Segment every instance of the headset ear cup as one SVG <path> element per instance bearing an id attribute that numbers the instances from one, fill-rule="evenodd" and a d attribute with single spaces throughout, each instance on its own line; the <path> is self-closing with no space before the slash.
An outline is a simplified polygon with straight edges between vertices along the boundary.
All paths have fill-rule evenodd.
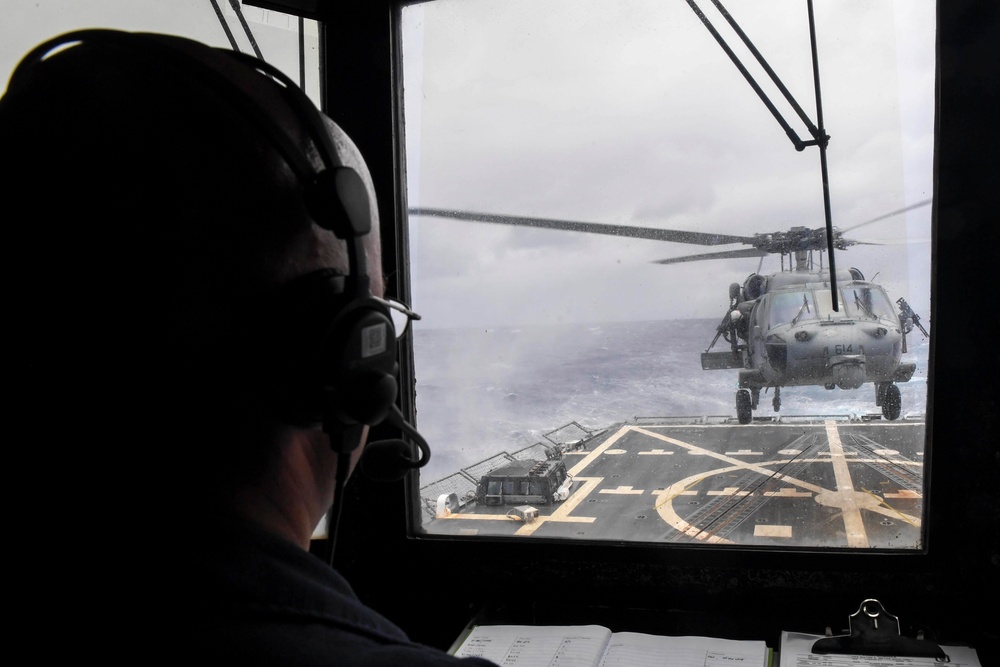
<path id="1" fill-rule="evenodd" d="M 335 184 L 334 173 L 328 169 L 318 173 L 314 181 L 306 186 L 304 196 L 305 203 L 310 215 L 317 225 L 332 232 L 340 239 L 348 238 L 351 226 L 346 210 L 333 195 Z"/>
<path id="2" fill-rule="evenodd" d="M 368 234 L 371 230 L 369 202 L 366 186 L 358 173 L 349 167 L 332 167 L 319 172 L 312 183 L 307 186 L 305 194 L 305 202 L 311 216 L 318 225 L 332 232 L 340 239 L 350 239 Z"/>
<path id="3" fill-rule="evenodd" d="M 283 286 L 273 297 L 274 302 L 263 310 L 261 317 L 261 348 L 269 351 L 262 366 L 261 389 L 271 403 L 276 417 L 289 425 L 311 427 L 322 423 L 331 429 L 380 424 L 395 405 L 398 369 L 394 327 L 387 307 L 373 297 L 353 298 L 344 291 L 346 277 L 332 269 L 322 269 L 299 277 Z"/>
<path id="4" fill-rule="evenodd" d="M 352 235 L 356 237 L 367 235 L 371 230 L 371 212 L 367 189 L 361 176 L 353 169 L 345 167 L 335 168 L 335 185 L 338 201 L 346 213 L 351 225 Z"/>
<path id="5" fill-rule="evenodd" d="M 360 424 L 375 425 L 381 423 L 394 405 L 397 393 L 397 368 L 394 330 L 391 318 L 385 307 L 373 298 L 354 300 L 332 322 L 323 341 L 322 375 L 319 379 L 324 390 L 334 390 L 328 397 L 330 414 L 343 425 Z"/>
<path id="6" fill-rule="evenodd" d="M 397 391 L 397 382 L 395 377 L 382 373 L 368 371 L 353 376 L 338 393 L 337 401 L 343 414 L 343 421 L 351 421 L 362 424 L 375 425 L 384 421 L 395 402 Z"/>

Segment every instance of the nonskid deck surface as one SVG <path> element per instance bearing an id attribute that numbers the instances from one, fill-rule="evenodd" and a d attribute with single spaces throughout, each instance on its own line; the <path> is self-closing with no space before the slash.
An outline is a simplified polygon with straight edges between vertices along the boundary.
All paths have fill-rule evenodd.
<path id="1" fill-rule="evenodd" d="M 426 511 L 424 527 L 429 534 L 562 538 L 566 539 L 750 545 L 760 546 L 910 549 L 920 548 L 925 430 L 924 420 L 890 421 L 820 417 L 783 421 L 760 421 L 745 425 L 729 423 L 685 423 L 647 418 L 612 426 L 584 442 L 582 448 L 562 454 L 574 484 L 566 501 L 534 505 L 538 517 L 529 523 L 518 518 L 510 506 L 488 507 L 473 502 L 471 495 L 477 475 L 488 471 L 488 461 L 421 489 Z M 447 512 L 433 511 L 434 500 L 449 490 L 462 501 Z"/>

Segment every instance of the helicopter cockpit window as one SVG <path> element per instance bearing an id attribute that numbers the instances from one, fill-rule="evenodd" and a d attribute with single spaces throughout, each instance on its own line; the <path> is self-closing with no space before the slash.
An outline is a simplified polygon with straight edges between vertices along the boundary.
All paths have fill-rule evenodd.
<path id="1" fill-rule="evenodd" d="M 906 550 L 922 548 L 925 419 L 928 389 L 935 84 L 935 1 L 853 2 L 815 0 L 815 17 L 796 0 L 697 2 L 653 0 L 436 0 L 403 6 L 401 32 L 410 298 L 423 317 L 412 326 L 416 424 L 434 451 L 413 496 L 414 536 L 472 539 L 615 541 L 670 545 Z M 476 500 L 491 471 L 503 469 L 526 478 L 537 513 L 511 510 L 526 503 L 522 485 Z M 832 294 L 827 231 L 835 242 L 836 300 Z"/>
<path id="2" fill-rule="evenodd" d="M 891 321 L 898 320 L 899 316 L 886 295 L 882 290 L 863 287 L 846 287 L 844 291 L 844 296 L 843 300 L 848 314 L 853 317 L 875 319 Z"/>
<path id="3" fill-rule="evenodd" d="M 771 300 L 769 325 L 772 327 L 785 324 L 794 324 L 819 318 L 814 293 L 810 292 L 789 292 L 775 294 Z"/>

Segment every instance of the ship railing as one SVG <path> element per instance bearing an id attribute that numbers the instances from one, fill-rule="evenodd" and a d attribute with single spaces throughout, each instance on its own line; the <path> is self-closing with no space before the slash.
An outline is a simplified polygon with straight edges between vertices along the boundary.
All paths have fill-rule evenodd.
<path id="1" fill-rule="evenodd" d="M 729 423 L 733 418 L 728 415 L 689 415 L 687 416 L 635 416 L 628 422 L 635 425 L 666 424 L 700 425 Z"/>
<path id="2" fill-rule="evenodd" d="M 443 495 L 456 497 L 459 510 L 476 502 L 476 492 L 479 480 L 494 470 L 515 461 L 559 459 L 564 452 L 584 448 L 589 441 L 608 429 L 588 429 L 577 422 L 573 421 L 542 435 L 549 443 L 538 442 L 513 452 L 502 451 L 433 483 L 420 488 L 420 495 L 422 510 L 431 519 L 437 515 L 438 499 Z"/>

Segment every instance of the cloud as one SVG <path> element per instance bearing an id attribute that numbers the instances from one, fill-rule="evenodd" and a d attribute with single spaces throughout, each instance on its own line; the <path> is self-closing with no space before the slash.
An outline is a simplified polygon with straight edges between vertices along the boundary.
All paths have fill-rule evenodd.
<path id="1" fill-rule="evenodd" d="M 796 151 L 787 135 L 685 2 L 603 3 L 591 13 L 572 2 L 513 2 L 415 5 L 404 12 L 406 126 L 410 205 L 598 222 L 743 234 L 783 230 L 795 224 L 818 228 L 825 223 L 820 156 L 816 146 Z M 674 317 L 718 317 L 729 286 L 758 268 L 756 258 L 665 266 L 648 264 L 657 259 L 707 251 L 700 247 L 529 229 L 498 230 L 491 225 L 422 218 L 414 224 L 414 301 L 425 300 L 436 322 L 490 321 L 639 319 L 650 316 L 652 302 L 673 308 Z M 832 137 L 827 154 L 833 223 L 843 228 L 930 196 L 933 138 L 933 3 L 840 3 L 816 8 L 825 128 Z M 729 9 L 812 121 L 816 120 L 807 18 L 800 2 L 733 3 Z M 851 249 L 847 265 L 861 264 L 907 292 L 910 265 L 929 267 L 929 247 Z M 859 231 L 863 238 L 929 236 L 929 210 Z M 808 130 L 731 33 L 727 37 L 801 139 L 809 139 Z M 778 257 L 767 259 L 764 271 L 778 269 Z M 721 32 L 729 30 L 717 15 L 710 19 Z"/>

